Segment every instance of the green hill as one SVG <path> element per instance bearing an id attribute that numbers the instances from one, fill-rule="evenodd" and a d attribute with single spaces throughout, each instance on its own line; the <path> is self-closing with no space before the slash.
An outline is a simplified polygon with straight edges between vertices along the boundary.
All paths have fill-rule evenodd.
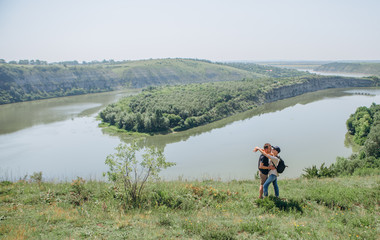
<path id="1" fill-rule="evenodd" d="M 122 99 L 119 102 L 108 105 L 100 114 L 103 122 L 127 131 L 155 133 L 156 132 L 163 132 L 180 131 L 203 125 L 252 109 L 265 102 L 271 102 L 303 94 L 309 92 L 330 88 L 359 87 L 369 87 L 374 85 L 374 81 L 370 79 L 358 78 L 347 78 L 335 76 L 320 76 L 314 75 L 303 77 L 247 79 L 239 81 L 228 81 L 213 83 L 191 84 L 183 86 L 168 86 L 157 88 L 150 87 L 137 95 Z"/>
<path id="2" fill-rule="evenodd" d="M 380 76 L 380 63 L 345 63 L 333 62 L 335 63 L 331 63 L 320 66 L 314 69 L 316 71 L 325 72 L 346 73 L 352 73 L 363 74 Z"/>
<path id="3" fill-rule="evenodd" d="M 255 70 L 243 69 L 233 65 L 214 63 L 204 60 L 182 59 L 154 59 L 152 60 L 130 61 L 84 65 L 55 64 L 49 65 L 32 65 L 0 64 L 0 104 L 49 98 L 98 92 L 109 91 L 124 87 L 137 88 L 158 85 L 171 85 L 208 82 L 229 81 L 241 80 L 245 78 L 255 79 L 269 76 L 274 70 L 266 72 L 264 67 Z M 293 76 L 297 74 L 288 70 L 277 69 L 275 73 L 282 72 L 282 76 Z"/>

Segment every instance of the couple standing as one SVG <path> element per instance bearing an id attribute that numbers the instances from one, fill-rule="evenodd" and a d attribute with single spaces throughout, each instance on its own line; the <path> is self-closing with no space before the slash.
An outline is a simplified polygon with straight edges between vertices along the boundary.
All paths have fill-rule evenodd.
<path id="1" fill-rule="evenodd" d="M 260 147 L 255 147 L 254 152 L 260 151 L 261 153 L 258 164 L 260 179 L 260 183 L 259 198 L 263 198 L 263 192 L 265 197 L 269 196 L 268 195 L 268 188 L 271 183 L 273 183 L 275 195 L 277 197 L 279 197 L 279 190 L 277 182 L 277 178 L 279 175 L 276 169 L 278 165 L 280 160 L 278 155 L 281 151 L 278 146 L 272 147 L 270 143 L 265 143 L 263 149 L 259 148 Z"/>

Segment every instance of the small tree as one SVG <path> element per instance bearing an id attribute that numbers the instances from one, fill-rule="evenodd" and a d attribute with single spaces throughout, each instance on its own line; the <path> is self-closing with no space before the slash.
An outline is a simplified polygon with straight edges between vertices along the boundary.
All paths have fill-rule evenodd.
<path id="1" fill-rule="evenodd" d="M 140 161 L 136 158 L 136 154 L 139 149 L 136 140 L 129 145 L 125 144 L 121 144 L 114 149 L 118 152 L 107 156 L 105 163 L 110 167 L 109 171 L 104 175 L 107 175 L 109 180 L 113 182 L 116 186 L 116 187 L 122 191 L 127 200 L 130 200 L 133 205 L 137 206 L 141 198 L 146 182 L 152 179 L 159 179 L 158 175 L 161 170 L 175 165 L 175 163 L 167 162 L 163 154 L 163 151 L 154 147 L 144 148 L 145 152 L 142 156 L 142 160 Z"/>
<path id="2" fill-rule="evenodd" d="M 34 172 L 33 175 L 30 176 L 30 180 L 34 182 L 38 183 L 39 187 L 41 185 L 42 179 L 42 173 L 41 171 L 39 172 Z"/>

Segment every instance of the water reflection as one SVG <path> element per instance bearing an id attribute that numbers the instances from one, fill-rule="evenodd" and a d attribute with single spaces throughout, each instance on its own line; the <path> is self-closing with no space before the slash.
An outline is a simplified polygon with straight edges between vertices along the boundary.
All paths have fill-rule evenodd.
<path id="1" fill-rule="evenodd" d="M 0 134 L 6 134 L 14 132 L 37 125 L 53 123 L 54 122 L 63 121 L 74 117 L 89 116 L 97 112 L 108 104 L 116 101 L 123 96 L 127 96 L 132 94 L 136 94 L 140 90 L 125 90 L 123 91 L 111 92 L 96 94 L 92 94 L 76 96 L 58 98 L 26 102 L 2 105 L 0 105 Z"/>
<path id="2" fill-rule="evenodd" d="M 168 134 L 143 137 L 138 137 L 140 146 L 155 146 L 164 149 L 167 144 L 179 142 L 188 140 L 191 137 L 200 135 L 212 131 L 212 130 L 222 128 L 237 121 L 241 121 L 265 114 L 280 111 L 286 108 L 294 106 L 298 104 L 305 105 L 322 99 L 333 98 L 358 94 L 358 90 L 338 89 L 330 89 L 326 90 L 310 93 L 299 96 L 262 105 L 252 110 L 229 117 L 206 125 L 197 127 L 189 130 Z M 129 143 L 135 139 L 136 137 L 121 133 L 110 133 L 103 129 L 103 133 L 119 137 L 124 142 Z"/>

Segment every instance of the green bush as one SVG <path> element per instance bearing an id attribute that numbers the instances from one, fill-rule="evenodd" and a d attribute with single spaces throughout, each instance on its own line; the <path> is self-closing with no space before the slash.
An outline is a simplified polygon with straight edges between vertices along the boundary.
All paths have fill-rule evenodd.
<path id="1" fill-rule="evenodd" d="M 374 122 L 375 116 L 376 113 L 380 111 L 380 105 L 376 105 L 374 102 L 369 108 L 363 106 L 358 108 L 357 109 L 353 115 L 352 113 L 346 123 L 349 133 L 354 136 L 353 138 L 354 142 L 355 142 L 360 145 L 364 145 L 365 142 L 369 133 L 370 133 L 371 127 Z"/>
<path id="2" fill-rule="evenodd" d="M 34 172 L 33 175 L 30 176 L 30 180 L 39 184 L 40 185 L 42 181 L 42 172 Z"/>
<path id="3" fill-rule="evenodd" d="M 108 155 L 105 162 L 109 167 L 109 171 L 105 174 L 114 185 L 118 192 L 122 193 L 126 206 L 136 207 L 141 206 L 141 200 L 146 183 L 150 180 L 159 179 L 158 175 L 161 170 L 175 165 L 176 163 L 166 162 L 163 151 L 154 147 L 145 148 L 145 152 L 142 156 L 142 160 L 139 160 L 136 156 L 137 151 L 140 150 L 136 141 L 134 141 L 130 145 L 124 144 L 120 144 L 117 148 L 116 146 L 117 153 Z M 161 195 L 165 195 L 165 193 L 161 191 Z"/>
<path id="4" fill-rule="evenodd" d="M 313 178 L 330 177 L 334 177 L 336 174 L 334 167 L 332 164 L 330 167 L 325 167 L 325 163 L 323 163 L 320 167 L 320 169 L 319 169 L 314 165 L 310 168 L 306 168 L 304 169 L 305 173 L 301 176 L 308 178 Z"/>
<path id="5" fill-rule="evenodd" d="M 84 202 L 88 201 L 90 197 L 90 193 L 88 189 L 85 186 L 85 182 L 86 182 L 83 178 L 79 177 L 77 177 L 77 179 L 72 181 L 71 185 L 70 198 L 70 202 L 75 205 L 78 206 L 82 205 Z"/>

